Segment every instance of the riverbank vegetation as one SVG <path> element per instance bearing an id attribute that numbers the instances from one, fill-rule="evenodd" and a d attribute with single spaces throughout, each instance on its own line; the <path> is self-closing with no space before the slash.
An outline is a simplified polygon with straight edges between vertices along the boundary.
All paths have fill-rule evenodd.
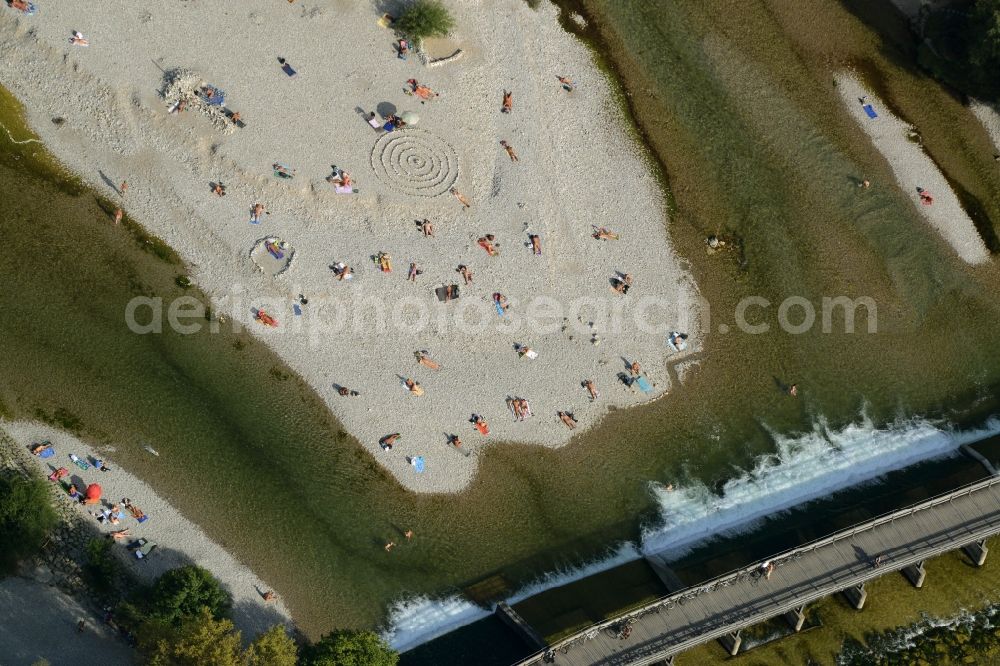
<path id="1" fill-rule="evenodd" d="M 117 606 L 115 622 L 124 635 L 135 644 L 147 665 L 156 666 L 297 666 L 394 666 L 399 658 L 376 633 L 368 631 L 332 631 L 314 644 L 296 641 L 284 625 L 278 624 L 259 634 L 244 649 L 242 635 L 231 620 L 232 599 L 209 571 L 192 565 L 170 570 L 159 577 L 151 587 L 137 590 Z"/>
<path id="2" fill-rule="evenodd" d="M 56 514 L 51 505 L 51 496 L 44 480 L 36 476 L 25 476 L 15 472 L 0 475 L 0 546 L 0 576 L 12 573 L 16 567 L 18 562 L 37 553 L 42 547 L 50 531 L 56 525 Z"/>
<path id="3" fill-rule="evenodd" d="M 920 64 L 934 75 L 962 92 L 985 101 L 1000 101 L 1000 31 L 1000 0 L 964 0 L 959 2 L 937 4 L 926 16 L 922 29 L 924 42 L 920 46 L 918 58 Z"/>

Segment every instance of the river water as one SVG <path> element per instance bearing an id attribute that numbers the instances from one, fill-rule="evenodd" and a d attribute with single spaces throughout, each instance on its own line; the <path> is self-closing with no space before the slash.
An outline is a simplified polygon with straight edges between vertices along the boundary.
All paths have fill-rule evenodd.
<path id="1" fill-rule="evenodd" d="M 0 340 L 0 410 L 7 415 L 51 420 L 117 450 L 114 459 L 139 474 L 277 588 L 308 633 L 381 622 L 393 601 L 471 591 L 485 599 L 507 596 L 546 571 L 592 561 L 623 540 L 637 540 L 662 518 L 652 481 L 724 491 L 724 482 L 778 450 L 781 439 L 814 432 L 818 422 L 839 433 L 864 416 L 875 426 L 917 415 L 971 424 L 999 411 L 1000 355 L 995 352 L 1000 279 L 995 264 L 974 270 L 960 263 L 924 224 L 905 195 L 890 187 L 889 171 L 839 107 L 827 71 L 833 43 L 841 39 L 844 59 L 866 63 L 906 117 L 919 121 L 937 160 L 998 220 L 1000 181 L 982 168 L 988 148 L 971 115 L 958 113 L 956 100 L 891 61 L 868 29 L 844 6 L 826 2 L 727 3 L 673 0 L 663 3 L 588 2 L 604 28 L 600 42 L 628 86 L 628 99 L 666 171 L 674 203 L 670 232 L 712 308 L 706 355 L 682 387 L 651 406 L 613 413 L 598 427 L 559 452 L 504 443 L 491 449 L 472 488 L 457 496 L 416 496 L 403 491 L 326 411 L 319 398 L 262 345 L 241 333 L 135 336 L 124 327 L 124 306 L 134 294 L 178 296 L 183 268 L 142 236 L 108 223 L 112 207 L 36 161 L 37 145 L 14 145 L 1 133 L 0 188 L 4 195 Z M 778 303 L 789 296 L 802 296 L 818 308 L 823 296 L 871 297 L 878 305 L 878 332 L 847 334 L 836 317 L 831 333 L 782 334 L 773 318 Z M 745 296 L 762 296 L 774 304 L 763 312 L 773 331 L 763 336 L 720 331 L 720 323 L 732 327 L 736 305 Z M 703 238 L 713 232 L 741 238 L 745 253 L 707 254 Z M 387 555 L 380 546 L 409 528 L 418 535 L 413 544 Z M 850 179 L 860 173 L 878 184 L 862 199 Z M 4 99 L 0 119 L 17 132 L 12 105 Z M 798 382 L 800 398 L 791 400 L 777 386 Z M 162 454 L 154 459 L 142 449 L 146 443 Z"/>

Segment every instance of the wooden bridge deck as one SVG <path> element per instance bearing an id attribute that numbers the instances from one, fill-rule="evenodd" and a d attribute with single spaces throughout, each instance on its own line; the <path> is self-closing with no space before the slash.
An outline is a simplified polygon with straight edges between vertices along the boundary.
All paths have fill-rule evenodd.
<path id="1" fill-rule="evenodd" d="M 1000 533 L 1000 479 L 991 478 L 862 524 L 772 558 L 775 569 L 769 580 L 758 574 L 759 566 L 731 573 L 694 588 L 685 589 L 623 616 L 634 618 L 630 637 L 621 641 L 610 627 L 617 621 L 604 622 L 552 646 L 556 666 L 626 665 L 652 664 L 690 648 L 795 609 L 823 597 L 927 559 Z M 542 652 L 519 663 L 542 664 Z M 871 562 L 880 553 L 884 559 L 877 569 Z"/>

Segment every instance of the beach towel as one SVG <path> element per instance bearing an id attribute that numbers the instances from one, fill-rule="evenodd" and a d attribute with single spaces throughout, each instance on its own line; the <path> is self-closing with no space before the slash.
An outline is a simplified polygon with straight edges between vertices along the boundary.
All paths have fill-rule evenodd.
<path id="1" fill-rule="evenodd" d="M 297 77 L 297 73 L 287 62 L 281 66 L 282 71 L 291 78 Z"/>
<path id="2" fill-rule="evenodd" d="M 876 112 L 870 103 L 863 105 L 863 109 L 868 116 L 870 118 L 874 119 L 878 117 Z"/>
<path id="3" fill-rule="evenodd" d="M 76 464 L 80 469 L 85 470 L 89 469 L 90 465 L 85 461 L 81 459 L 75 454 L 70 454 L 70 460 Z"/>
<path id="4" fill-rule="evenodd" d="M 51 482 L 56 482 L 69 474 L 68 468 L 64 467 L 60 467 L 53 472 L 48 478 Z"/>
<path id="5" fill-rule="evenodd" d="M 392 132 L 395 128 L 394 123 L 390 120 L 383 125 L 382 124 L 382 129 L 387 132 Z"/>
<path id="6" fill-rule="evenodd" d="M 299 304 L 295 303 L 294 305 L 293 303 L 293 311 L 296 316 L 301 316 L 302 312 L 302 310 Z"/>
<path id="7" fill-rule="evenodd" d="M 499 301 L 500 300 L 494 300 L 494 303 L 496 311 L 499 317 L 503 317 L 505 313 Z"/>
<path id="8" fill-rule="evenodd" d="M 639 389 L 645 393 L 651 393 L 653 389 L 649 382 L 645 377 L 640 375 L 634 380 Z"/>
<path id="9" fill-rule="evenodd" d="M 40 458 L 48 458 L 53 456 L 55 452 L 53 448 L 50 446 L 41 450 L 38 454 Z"/>
<path id="10" fill-rule="evenodd" d="M 526 351 L 524 355 L 529 359 L 532 360 L 536 359 L 538 357 L 538 353 L 536 351 L 528 349 L 530 350 Z"/>
<path id="11" fill-rule="evenodd" d="M 208 104 L 214 106 L 220 106 L 224 103 L 225 97 L 225 93 L 220 89 L 212 87 L 213 93 L 211 96 L 205 95 L 205 99 Z"/>
<path id="12" fill-rule="evenodd" d="M 376 117 L 373 117 L 367 120 L 368 124 L 375 130 L 382 128 L 383 122 Z"/>
<path id="13" fill-rule="evenodd" d="M 352 186 L 349 185 L 345 186 L 341 185 L 339 186 L 335 186 L 335 192 L 338 194 L 351 194 L 355 191 Z"/>

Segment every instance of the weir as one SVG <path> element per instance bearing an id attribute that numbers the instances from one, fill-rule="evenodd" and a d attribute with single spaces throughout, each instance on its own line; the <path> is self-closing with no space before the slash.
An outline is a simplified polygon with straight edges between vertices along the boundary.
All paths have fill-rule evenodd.
<path id="1" fill-rule="evenodd" d="M 742 629 L 774 617 L 784 616 L 796 631 L 802 628 L 806 604 L 841 591 L 860 612 L 867 597 L 866 582 L 892 572 L 901 572 L 918 588 L 926 582 L 925 560 L 961 547 L 978 567 L 983 565 L 988 554 L 987 539 L 1000 533 L 1000 478 L 994 476 L 853 526 L 826 537 L 768 558 L 763 562 L 726 574 L 696 586 L 674 591 L 667 596 L 622 615 L 588 627 L 519 662 L 518 666 L 553 664 L 565 666 L 617 665 L 647 665 L 670 662 L 675 655 L 702 643 L 718 639 L 732 656 L 739 653 Z M 671 590 L 676 580 L 663 558 L 648 554 L 647 559 Z M 773 564 L 770 575 L 765 575 L 765 563 Z M 624 634 L 619 629 L 627 624 L 630 630 Z"/>

